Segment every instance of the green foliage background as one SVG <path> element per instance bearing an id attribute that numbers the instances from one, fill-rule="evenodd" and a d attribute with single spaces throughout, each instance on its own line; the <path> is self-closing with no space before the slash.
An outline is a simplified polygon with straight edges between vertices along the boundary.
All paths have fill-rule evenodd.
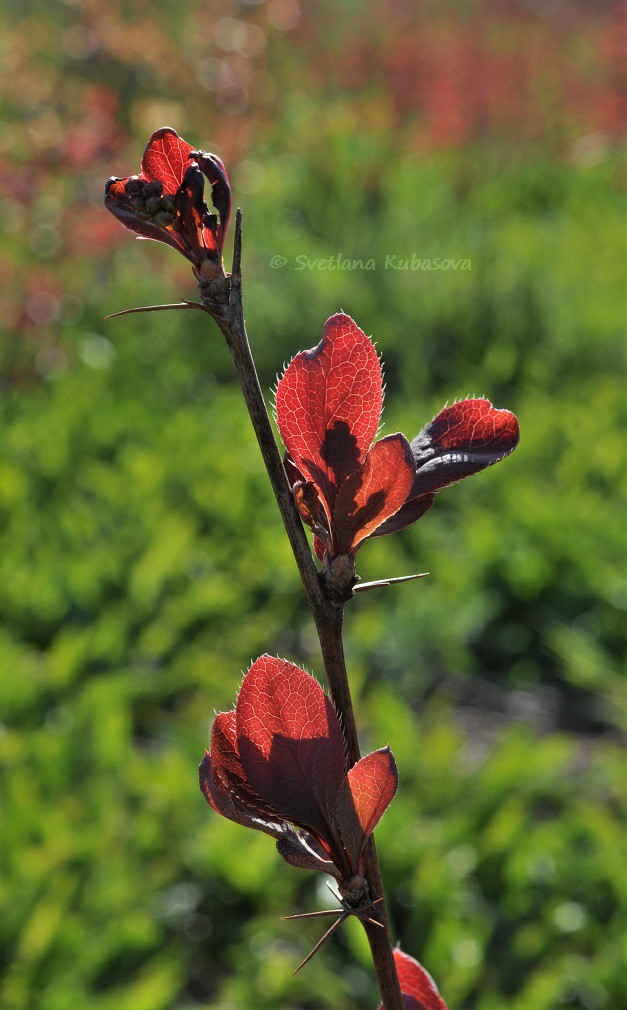
<path id="1" fill-rule="evenodd" d="M 617 154 L 613 137 L 613 7 L 589 12 L 552 5 L 550 16 L 512 4 L 445 5 L 438 12 L 403 4 L 190 3 L 28 2 L 5 22 L 2 188 L 3 343 L 0 584 L 4 798 L 0 932 L 6 954 L 0 997 L 5 1010 L 368 1010 L 378 1000 L 361 927 L 351 922 L 295 981 L 289 975 L 320 933 L 316 926 L 281 922 L 280 915 L 326 905 L 322 883 L 281 863 L 269 840 L 214 817 L 197 790 L 196 773 L 214 710 L 230 707 L 248 661 L 265 651 L 286 656 L 322 676 L 319 654 L 290 554 L 221 338 L 204 317 L 183 313 L 103 321 L 107 311 L 194 294 L 192 277 L 168 249 L 134 241 L 99 207 L 104 178 L 136 169 L 146 136 L 165 121 L 227 161 L 245 218 L 246 307 L 251 340 L 267 395 L 284 360 L 318 341 L 325 317 L 342 307 L 375 337 L 387 370 L 386 430 L 414 435 L 448 399 L 481 392 L 518 413 L 523 440 L 511 460 L 443 494 L 427 518 L 404 534 L 368 544 L 359 555 L 360 573 L 369 579 L 428 569 L 428 580 L 354 600 L 347 618 L 347 651 L 364 749 L 391 743 L 400 767 L 400 791 L 377 833 L 397 937 L 433 973 L 451 1010 L 615 1010 L 627 996 L 619 951 L 624 865 L 620 825 L 621 618 L 627 595 L 616 564 L 625 540 L 618 491 L 622 459 L 624 254 Z M 458 62 L 426 100 L 411 75 L 429 55 L 457 53 Z M 470 271 L 384 270 L 385 256 L 412 256 L 471 259 Z M 298 270 L 296 256 L 327 258 L 337 255 L 376 262 L 376 271 Z M 529 55 L 527 106 L 504 84 L 521 72 L 518 53 Z M 464 73 L 477 103 L 468 111 Z"/>

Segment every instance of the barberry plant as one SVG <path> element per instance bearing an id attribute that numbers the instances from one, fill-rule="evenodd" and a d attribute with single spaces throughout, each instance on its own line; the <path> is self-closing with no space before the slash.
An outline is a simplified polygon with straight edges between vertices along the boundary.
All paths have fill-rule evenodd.
<path id="1" fill-rule="evenodd" d="M 287 452 L 284 463 L 302 519 L 314 531 L 314 549 L 328 571 L 336 558 L 353 555 L 368 538 L 398 532 L 420 519 L 432 505 L 436 492 L 505 458 L 516 447 L 519 435 L 517 419 L 508 410 L 498 410 L 485 398 L 462 400 L 443 410 L 410 442 L 400 432 L 375 441 L 383 405 L 383 373 L 374 344 L 350 317 L 340 312 L 327 320 L 320 344 L 295 356 L 279 381 L 276 394 L 276 418 Z"/>
<path id="2" fill-rule="evenodd" d="M 195 149 L 167 126 L 150 137 L 137 175 L 110 179 L 105 186 L 105 206 L 137 237 L 166 243 L 191 262 L 201 300 L 127 309 L 112 315 L 165 310 L 198 310 L 210 315 L 225 336 L 318 633 L 330 697 L 312 676 L 289 661 L 265 655 L 252 664 L 244 678 L 233 710 L 215 716 L 209 746 L 199 768 L 201 789 L 214 812 L 275 838 L 278 852 L 292 867 L 323 872 L 334 879 L 338 907 L 285 918 L 334 917 L 334 922 L 299 967 L 303 967 L 348 916 L 357 916 L 366 931 L 382 1001 L 379 1010 L 447 1010 L 432 977 L 415 959 L 394 946 L 373 832 L 398 789 L 398 771 L 389 746 L 361 756 L 343 647 L 343 610 L 355 592 L 416 576 L 360 584 L 355 567 L 355 553 L 367 539 L 400 531 L 422 517 L 432 505 L 436 492 L 507 457 L 519 442 L 516 416 L 482 398 L 465 399 L 445 408 L 410 442 L 400 432 L 376 440 L 383 404 L 382 366 L 372 341 L 349 316 L 341 312 L 328 319 L 319 345 L 296 354 L 276 385 L 276 421 L 287 452 L 280 457 L 247 338 L 242 299 L 242 214 L 236 214 L 232 271 L 224 271 L 223 252 L 231 211 L 231 195 L 227 171 L 218 156 Z M 205 180 L 210 183 L 212 211 L 205 200 Z M 303 523 L 313 532 L 313 554 Z"/>

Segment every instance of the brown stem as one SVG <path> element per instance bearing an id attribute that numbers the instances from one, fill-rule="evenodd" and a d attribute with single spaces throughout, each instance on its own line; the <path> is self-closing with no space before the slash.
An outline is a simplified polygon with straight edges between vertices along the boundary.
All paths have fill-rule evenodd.
<path id="1" fill-rule="evenodd" d="M 227 341 L 261 452 L 304 587 L 320 641 L 330 694 L 342 721 L 350 764 L 354 764 L 361 757 L 344 655 L 342 636 L 343 610 L 328 599 L 289 487 L 264 400 L 247 336 L 243 311 L 241 269 L 241 211 L 237 210 L 233 263 L 228 304 L 211 302 L 203 289 L 203 305 L 216 321 Z M 386 1010 L 403 1010 L 403 1002 L 394 961 L 389 922 L 385 901 L 381 901 L 378 907 L 384 930 L 364 922 L 371 950 L 381 997 Z M 366 859 L 366 876 L 372 901 L 383 897 L 383 888 L 374 838 L 370 838 Z"/>
<path id="2" fill-rule="evenodd" d="M 343 623 L 343 609 L 332 607 L 334 613 L 324 627 L 316 624 L 331 695 L 342 720 L 351 766 L 361 757 L 343 647 L 342 627 Z M 385 930 L 375 928 L 367 922 L 363 923 L 368 938 L 380 992 L 386 1010 L 403 1010 L 403 1002 L 395 966 L 389 920 L 386 904 L 384 899 L 379 906 L 379 914 Z M 372 835 L 367 846 L 365 873 L 369 887 L 370 897 L 373 901 L 385 897 L 375 841 Z"/>

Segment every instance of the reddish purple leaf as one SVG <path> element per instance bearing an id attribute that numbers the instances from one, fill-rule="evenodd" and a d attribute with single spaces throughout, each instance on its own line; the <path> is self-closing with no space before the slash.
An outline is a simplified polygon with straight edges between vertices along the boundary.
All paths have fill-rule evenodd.
<path id="1" fill-rule="evenodd" d="M 296 355 L 278 383 L 276 401 L 277 421 L 281 435 L 291 458 L 304 477 L 316 485 L 325 504 L 330 523 L 336 490 L 343 480 L 352 473 L 363 459 L 375 436 L 379 423 L 383 400 L 382 375 L 379 360 L 373 343 L 349 316 L 339 312 L 326 321 L 322 341 L 314 348 Z"/>
<path id="2" fill-rule="evenodd" d="M 419 434 L 411 444 L 416 463 L 416 477 L 411 494 L 412 499 L 433 492 L 463 478 L 476 473 L 508 456 L 517 446 L 519 439 L 519 426 L 515 415 L 509 411 L 496 409 L 485 397 L 461 401 L 441 411 Z"/>
<path id="3" fill-rule="evenodd" d="M 237 750 L 235 719 L 235 710 L 216 714 L 212 728 L 211 739 L 211 751 L 215 772 L 219 775 L 224 771 L 235 778 L 239 782 L 245 782 L 245 777 Z"/>
<path id="4" fill-rule="evenodd" d="M 362 758 L 351 768 L 342 784 L 338 797 L 336 816 L 343 842 L 351 858 L 352 866 L 357 867 L 362 849 L 367 839 L 372 833 L 396 793 L 398 782 L 398 771 L 394 757 L 389 747 L 385 747 Z"/>
<path id="5" fill-rule="evenodd" d="M 291 822 L 311 831 L 331 849 L 335 847 L 333 817 L 338 792 L 346 771 L 344 741 L 335 709 L 315 679 L 292 663 L 264 655 L 253 664 L 244 679 L 236 706 L 237 745 L 246 780 L 263 801 Z"/>
<path id="6" fill-rule="evenodd" d="M 441 997 L 434 981 L 427 971 L 413 958 L 398 948 L 393 951 L 401 990 L 404 1000 L 405 1010 L 447 1010 L 446 1005 Z M 382 1003 L 378 1010 L 384 1010 Z"/>
<path id="7" fill-rule="evenodd" d="M 362 847 L 388 804 L 396 788 L 396 766 L 388 748 L 362 759 L 347 775 L 344 739 L 335 709 L 314 678 L 292 663 L 264 655 L 251 666 L 243 681 L 235 710 L 216 715 L 212 730 L 210 752 L 206 753 L 199 770 L 201 790 L 214 810 L 237 823 L 269 833 L 279 840 L 278 851 L 287 862 L 299 867 L 318 870 L 335 875 L 347 894 L 364 873 Z"/>
<path id="8" fill-rule="evenodd" d="M 407 498 L 414 480 L 414 461 L 409 444 L 403 435 L 399 433 L 382 439 L 374 444 L 366 456 L 362 466 L 344 482 L 338 493 L 332 519 L 332 529 L 335 537 L 337 554 L 354 553 L 362 541 L 399 510 Z"/>

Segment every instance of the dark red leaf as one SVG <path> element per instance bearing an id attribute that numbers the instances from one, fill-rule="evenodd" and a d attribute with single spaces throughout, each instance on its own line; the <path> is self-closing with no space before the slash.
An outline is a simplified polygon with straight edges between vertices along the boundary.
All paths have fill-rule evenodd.
<path id="1" fill-rule="evenodd" d="M 519 427 L 515 415 L 509 411 L 496 409 L 487 399 L 481 398 L 461 401 L 441 411 L 419 434 L 410 444 L 416 461 L 416 477 L 410 498 L 415 498 L 437 490 L 463 478 L 478 472 L 508 456 L 515 448 L 519 440 Z"/>
<path id="2" fill-rule="evenodd" d="M 354 871 L 358 872 L 359 858 L 366 840 L 372 833 L 396 792 L 398 783 L 398 770 L 391 749 L 387 747 L 376 751 L 359 760 L 349 771 L 340 788 L 336 810 L 336 816 L 343 842 L 350 856 Z"/>
<path id="3" fill-rule="evenodd" d="M 207 801 L 216 812 L 240 825 L 262 831 L 278 839 L 283 838 L 285 831 L 281 821 L 270 818 L 263 812 L 244 801 L 236 794 L 224 788 L 220 781 L 214 773 L 214 769 L 211 754 L 207 751 L 199 767 L 199 780 L 201 789 Z"/>
<path id="4" fill-rule="evenodd" d="M 295 831 L 291 837 L 287 835 L 277 841 L 277 850 L 284 860 L 294 867 L 324 872 L 339 878 L 338 872 L 331 861 L 318 855 L 308 846 L 304 846 Z"/>
<path id="5" fill-rule="evenodd" d="M 191 156 L 211 184 L 211 200 L 219 215 L 220 219 L 216 232 L 216 240 L 218 249 L 221 254 L 230 218 L 231 208 L 231 191 L 230 184 L 226 169 L 220 158 L 216 154 L 200 151 L 192 151 Z"/>
<path id="6" fill-rule="evenodd" d="M 172 128 L 165 127 L 158 130 L 151 136 L 142 158 L 142 173 L 148 181 L 159 180 L 163 185 L 163 193 L 174 195 L 181 184 L 186 170 L 190 164 L 189 154 L 193 151 L 193 147 L 180 138 Z"/>
<path id="7" fill-rule="evenodd" d="M 398 948 L 393 951 L 402 994 L 404 998 L 405 1010 L 447 1010 L 446 1005 L 441 997 L 434 981 L 426 970 L 415 960 Z M 378 1008 L 383 1010 L 383 1003 Z"/>
<path id="8" fill-rule="evenodd" d="M 314 551 L 317 557 L 321 561 L 323 561 L 326 548 L 326 544 L 322 539 L 317 536 L 314 536 L 313 541 Z"/>
<path id="9" fill-rule="evenodd" d="M 336 489 L 345 478 L 355 471 L 374 439 L 379 423 L 383 400 L 382 377 L 380 363 L 373 343 L 349 316 L 340 313 L 327 320 L 321 342 L 315 348 L 297 354 L 278 383 L 276 400 L 277 420 L 281 436 L 294 463 L 306 479 L 316 483 L 325 502 L 330 520 Z"/>
<path id="10" fill-rule="evenodd" d="M 382 439 L 375 443 L 368 453 L 361 468 L 344 482 L 338 493 L 333 516 L 332 527 L 336 542 L 337 553 L 354 553 L 358 546 L 382 524 L 397 512 L 406 500 L 413 484 L 415 474 L 413 456 L 409 444 L 403 435 L 399 433 Z"/>
<path id="11" fill-rule="evenodd" d="M 315 485 L 310 482 L 299 482 L 293 486 L 292 491 L 297 506 L 302 519 L 312 530 L 321 533 L 322 531 L 326 532 L 326 514 L 318 496 Z"/>
<path id="12" fill-rule="evenodd" d="M 184 241 L 191 251 L 196 262 L 201 263 L 207 256 L 207 238 L 209 241 L 209 249 L 214 253 L 216 248 L 215 236 L 208 230 L 204 228 L 206 209 L 204 198 L 204 179 L 197 165 L 190 165 L 186 170 L 181 184 L 178 189 L 175 196 L 175 204 L 177 212 L 176 226 Z"/>
<path id="13" fill-rule="evenodd" d="M 335 709 L 315 679 L 292 663 L 264 655 L 253 664 L 244 679 L 236 706 L 237 745 L 246 780 L 263 801 L 293 823 L 309 830 L 333 847 L 334 841 L 333 815 L 338 792 L 345 773 L 344 740 Z"/>
<path id="14" fill-rule="evenodd" d="M 433 503 L 436 495 L 432 493 L 415 498 L 411 498 L 401 507 L 402 508 L 370 535 L 374 537 L 386 535 L 400 531 L 419 520 L 429 510 Z"/>

